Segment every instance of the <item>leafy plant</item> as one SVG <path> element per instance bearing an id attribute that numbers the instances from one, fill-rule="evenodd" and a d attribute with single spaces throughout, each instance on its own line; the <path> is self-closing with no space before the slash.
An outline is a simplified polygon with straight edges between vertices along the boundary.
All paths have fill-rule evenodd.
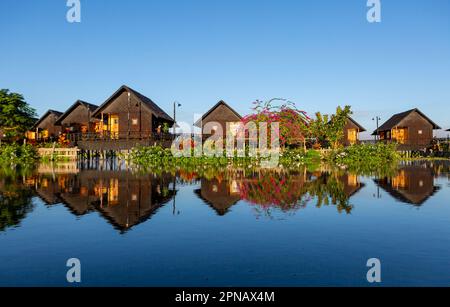
<path id="1" fill-rule="evenodd" d="M 5 135 L 5 138 L 10 141 L 15 141 L 21 138 L 28 129 L 35 123 L 36 111 L 28 105 L 21 94 L 15 93 L 11 93 L 6 89 L 0 89 L 0 128 Z"/>

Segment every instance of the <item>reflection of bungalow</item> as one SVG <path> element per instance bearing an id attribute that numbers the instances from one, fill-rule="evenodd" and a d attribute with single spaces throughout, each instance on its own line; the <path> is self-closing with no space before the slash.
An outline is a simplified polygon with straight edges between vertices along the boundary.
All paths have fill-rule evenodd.
<path id="1" fill-rule="evenodd" d="M 421 167 L 405 167 L 400 169 L 397 175 L 391 178 L 384 178 L 375 180 L 376 183 L 396 199 L 402 202 L 417 205 L 421 205 L 439 189 L 434 184 L 434 178 L 432 169 Z"/>
<path id="2" fill-rule="evenodd" d="M 201 128 L 204 135 L 208 136 L 212 135 L 221 130 L 225 139 L 226 137 L 227 123 L 230 123 L 230 129 L 235 131 L 237 125 L 241 120 L 241 115 L 231 108 L 228 104 L 221 100 L 212 108 L 201 117 L 194 125 Z"/>
<path id="3" fill-rule="evenodd" d="M 365 186 L 364 183 L 361 183 L 358 176 L 354 174 L 351 174 L 347 173 L 339 177 L 339 181 L 344 184 L 344 192 L 346 196 L 350 198 L 363 188 Z"/>
<path id="4" fill-rule="evenodd" d="M 201 189 L 195 191 L 198 197 L 205 201 L 208 204 L 216 211 L 218 215 L 222 216 L 229 212 L 230 207 L 234 205 L 241 199 L 240 195 L 237 181 L 233 180 L 232 181 L 224 180 L 220 181 L 216 179 L 206 180 L 208 179 L 201 179 Z"/>
<path id="5" fill-rule="evenodd" d="M 131 179 L 127 181 L 121 181 L 117 178 L 112 178 L 102 186 L 97 185 L 100 193 L 100 200 L 95 207 L 117 228 L 122 231 L 127 230 L 136 225 L 146 220 L 151 216 L 163 205 L 172 199 L 174 195 L 174 191 L 168 189 L 168 186 L 162 186 L 151 180 Z"/>
<path id="6" fill-rule="evenodd" d="M 62 132 L 69 133 L 82 133 L 95 132 L 99 124 L 99 120 L 95 120 L 92 118 L 92 114 L 98 107 L 98 106 L 79 100 L 78 100 L 63 114 L 61 115 L 55 123 L 55 125 L 62 127 Z"/>
<path id="7" fill-rule="evenodd" d="M 59 194 L 60 196 L 61 188 L 59 182 L 55 180 L 50 176 L 40 176 L 36 178 L 35 186 L 36 192 L 41 200 L 43 200 L 46 204 L 50 205 L 54 205 L 60 203 Z"/>
<path id="8" fill-rule="evenodd" d="M 61 127 L 54 125 L 58 119 L 63 113 L 53 110 L 49 110 L 35 123 L 31 129 L 27 134 L 27 138 L 30 140 L 43 140 L 41 141 L 55 140 L 59 135 L 61 131 Z"/>
<path id="9" fill-rule="evenodd" d="M 109 136 L 114 139 L 141 138 L 149 138 L 155 133 L 161 131 L 165 124 L 170 128 L 175 121 L 150 99 L 134 90 L 126 86 L 122 86 L 95 111 L 91 116 L 100 120 L 100 132 L 105 135 Z"/>
<path id="10" fill-rule="evenodd" d="M 380 140 L 397 142 L 399 145 L 399 149 L 408 150 L 419 150 L 424 149 L 430 145 L 433 138 L 433 130 L 441 128 L 416 108 L 408 111 L 394 115 L 380 127 L 374 131 L 373 135 L 379 135 Z"/>
<path id="11" fill-rule="evenodd" d="M 348 119 L 344 129 L 344 137 L 342 141 L 342 142 L 344 146 L 348 146 L 356 144 L 359 142 L 359 136 L 360 132 L 365 132 L 366 130 L 358 123 L 350 117 L 348 117 Z"/>

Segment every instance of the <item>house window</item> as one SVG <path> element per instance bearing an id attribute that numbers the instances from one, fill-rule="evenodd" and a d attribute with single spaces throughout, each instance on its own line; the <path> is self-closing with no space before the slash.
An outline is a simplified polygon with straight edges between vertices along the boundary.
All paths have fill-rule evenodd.
<path id="1" fill-rule="evenodd" d="M 423 131 L 422 130 L 418 130 L 418 134 L 421 135 L 423 134 Z"/>
<path id="2" fill-rule="evenodd" d="M 136 118 L 132 119 L 132 125 L 138 125 L 138 119 L 134 119 Z"/>
<path id="3" fill-rule="evenodd" d="M 348 129 L 348 142 L 351 144 L 355 144 L 357 141 L 357 134 L 358 134 L 356 129 Z"/>
<path id="4" fill-rule="evenodd" d="M 392 139 L 396 140 L 399 144 L 405 144 L 407 140 L 407 129 L 405 128 L 396 128 L 392 130 Z"/>

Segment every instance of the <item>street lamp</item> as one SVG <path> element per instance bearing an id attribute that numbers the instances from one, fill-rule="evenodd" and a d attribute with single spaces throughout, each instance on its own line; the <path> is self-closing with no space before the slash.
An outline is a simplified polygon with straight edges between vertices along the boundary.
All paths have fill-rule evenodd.
<path id="1" fill-rule="evenodd" d="M 181 104 L 175 101 L 173 104 L 173 120 L 174 118 L 173 132 L 174 136 L 176 133 L 176 108 L 179 107 L 177 108 L 181 107 Z"/>
<path id="2" fill-rule="evenodd" d="M 374 121 L 376 121 L 376 128 L 377 126 L 375 137 L 375 141 L 377 141 L 378 133 L 379 126 L 379 122 L 381 119 L 381 117 L 377 116 L 376 117 L 371 119 Z"/>

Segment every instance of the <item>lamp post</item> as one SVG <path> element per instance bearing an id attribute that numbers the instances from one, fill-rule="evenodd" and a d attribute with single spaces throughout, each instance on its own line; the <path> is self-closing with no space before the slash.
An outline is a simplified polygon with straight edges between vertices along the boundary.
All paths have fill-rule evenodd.
<path id="1" fill-rule="evenodd" d="M 376 128 L 377 126 L 375 137 L 375 141 L 377 141 L 378 133 L 379 126 L 379 122 L 381 119 L 381 117 L 377 116 L 376 117 L 371 119 L 374 121 L 376 121 Z"/>
<path id="2" fill-rule="evenodd" d="M 174 137 L 176 133 L 176 108 L 179 107 L 177 108 L 181 107 L 181 104 L 176 101 L 173 104 L 173 116 L 174 122 L 173 129 L 173 133 Z"/>

